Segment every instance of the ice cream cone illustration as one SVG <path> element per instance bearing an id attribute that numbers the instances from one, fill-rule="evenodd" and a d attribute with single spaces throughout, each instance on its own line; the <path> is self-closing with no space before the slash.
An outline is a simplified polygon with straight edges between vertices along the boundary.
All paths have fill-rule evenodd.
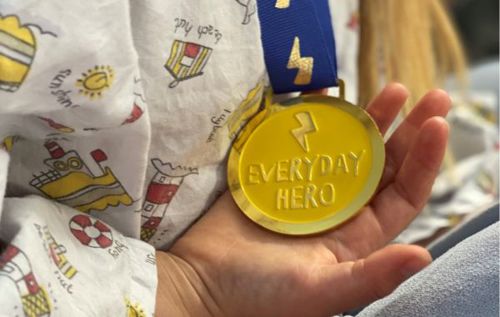
<path id="1" fill-rule="evenodd" d="M 0 257 L 0 275 L 5 276 L 14 282 L 20 295 L 24 313 L 29 317 L 43 317 L 50 316 L 51 311 L 51 307 L 48 295 L 44 288 L 39 285 L 32 270 L 31 264 L 26 254 L 14 245 L 9 245 Z"/>
<path id="2" fill-rule="evenodd" d="M 211 54 L 212 49 L 195 43 L 185 42 L 179 40 L 175 40 L 172 45 L 170 55 L 166 62 L 165 67 L 170 74 L 174 77 L 174 81 L 168 86 L 171 88 L 175 88 L 180 82 L 203 74 L 203 70 Z"/>
<path id="3" fill-rule="evenodd" d="M 104 167 L 100 164 L 107 159 L 106 155 L 101 149 L 94 150 L 91 155 L 100 170 L 100 176 L 95 175 L 83 161 L 76 151 L 71 151 L 65 152 L 58 143 L 52 141 L 46 143 L 45 146 L 51 157 L 43 162 L 51 169 L 38 175 L 29 183 L 50 198 L 84 212 L 95 210 L 101 211 L 110 206 L 117 206 L 121 204 L 128 206 L 134 203 L 132 199 L 115 176 L 109 167 Z"/>
<path id="4" fill-rule="evenodd" d="M 164 216 L 169 205 L 182 183 L 185 177 L 192 174 L 198 174 L 198 168 L 174 167 L 169 163 L 164 164 L 158 159 L 153 159 L 152 163 L 157 172 L 153 177 L 148 187 L 146 197 L 143 205 L 142 212 L 141 240 L 145 241 L 149 241 L 156 232 L 158 227 Z"/>
<path id="5" fill-rule="evenodd" d="M 0 90 L 11 92 L 17 91 L 24 81 L 29 71 L 36 53 L 36 40 L 31 30 L 27 27 L 21 24 L 17 16 L 11 15 L 4 17 L 0 16 Z"/>

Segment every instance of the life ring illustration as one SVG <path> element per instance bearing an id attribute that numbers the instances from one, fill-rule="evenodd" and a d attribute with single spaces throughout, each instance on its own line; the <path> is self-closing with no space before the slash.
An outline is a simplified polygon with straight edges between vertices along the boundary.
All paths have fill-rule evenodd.
<path id="1" fill-rule="evenodd" d="M 77 215 L 72 217 L 69 224 L 70 229 L 72 233 L 83 245 L 94 248 L 100 248 L 104 249 L 110 247 L 113 242 L 113 238 L 111 230 L 109 227 L 100 221 L 92 218 L 86 215 Z"/>

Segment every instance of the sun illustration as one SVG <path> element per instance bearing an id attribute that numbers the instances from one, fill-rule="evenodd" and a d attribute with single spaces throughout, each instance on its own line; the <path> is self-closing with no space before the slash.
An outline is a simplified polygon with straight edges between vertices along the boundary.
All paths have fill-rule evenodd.
<path id="1" fill-rule="evenodd" d="M 141 308 L 139 303 L 137 303 L 133 304 L 130 300 L 126 299 L 127 311 L 127 317 L 146 317 L 146 315 L 142 308 Z"/>
<path id="2" fill-rule="evenodd" d="M 77 80 L 76 85 L 79 89 L 79 93 L 89 97 L 90 99 L 99 98 L 102 96 L 102 92 L 107 89 L 112 85 L 114 78 L 114 74 L 113 69 L 109 66 L 95 66 L 94 68 L 86 70 L 88 72 L 83 73 L 81 78 Z"/>

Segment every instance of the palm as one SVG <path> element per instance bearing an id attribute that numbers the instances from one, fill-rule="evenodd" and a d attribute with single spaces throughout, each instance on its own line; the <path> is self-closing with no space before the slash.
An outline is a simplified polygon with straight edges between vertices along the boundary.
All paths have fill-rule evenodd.
<path id="1" fill-rule="evenodd" d="M 334 230 L 315 236 L 297 238 L 279 235 L 260 228 L 244 217 L 227 193 L 212 207 L 210 211 L 173 246 L 171 252 L 191 265 L 200 276 L 222 313 L 227 315 L 276 316 L 327 316 L 371 301 L 390 292 L 410 274 L 426 265 L 430 260 L 428 253 L 423 249 L 407 246 L 391 246 L 375 252 L 393 239 L 417 214 L 427 200 L 431 186 L 443 157 L 447 136 L 447 126 L 442 120 L 432 117 L 446 115 L 449 107 L 449 98 L 443 92 L 433 92 L 424 97 L 386 144 L 387 160 L 384 175 L 377 193 L 369 204 L 353 219 Z M 390 85 L 367 108 L 382 132 L 386 131 L 404 102 L 407 92 L 399 85 Z"/>

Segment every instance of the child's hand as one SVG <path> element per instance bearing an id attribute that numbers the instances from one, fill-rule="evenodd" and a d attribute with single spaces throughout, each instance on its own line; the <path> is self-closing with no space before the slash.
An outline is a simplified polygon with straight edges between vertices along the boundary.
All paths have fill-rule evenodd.
<path id="1" fill-rule="evenodd" d="M 450 105 L 450 98 L 443 91 L 433 91 L 424 97 L 385 145 L 387 157 L 385 171 L 377 193 L 355 218 L 331 231 L 311 237 L 292 237 L 275 234 L 259 227 L 244 216 L 227 193 L 187 232 L 175 244 L 168 253 L 158 254 L 160 276 L 157 309 L 160 317 L 173 310 L 173 305 L 180 305 L 184 314 L 224 316 L 328 316 L 368 303 L 386 295 L 406 279 L 430 263 L 431 257 L 425 249 L 416 246 L 398 245 L 385 246 L 401 232 L 419 212 L 426 202 L 444 155 L 448 133 L 447 123 L 440 117 L 446 116 Z M 367 109 L 377 123 L 383 134 L 388 129 L 407 97 L 407 90 L 399 84 L 391 84 L 377 97 Z M 168 304 L 162 299 L 172 286 L 175 288 L 174 297 Z"/>

